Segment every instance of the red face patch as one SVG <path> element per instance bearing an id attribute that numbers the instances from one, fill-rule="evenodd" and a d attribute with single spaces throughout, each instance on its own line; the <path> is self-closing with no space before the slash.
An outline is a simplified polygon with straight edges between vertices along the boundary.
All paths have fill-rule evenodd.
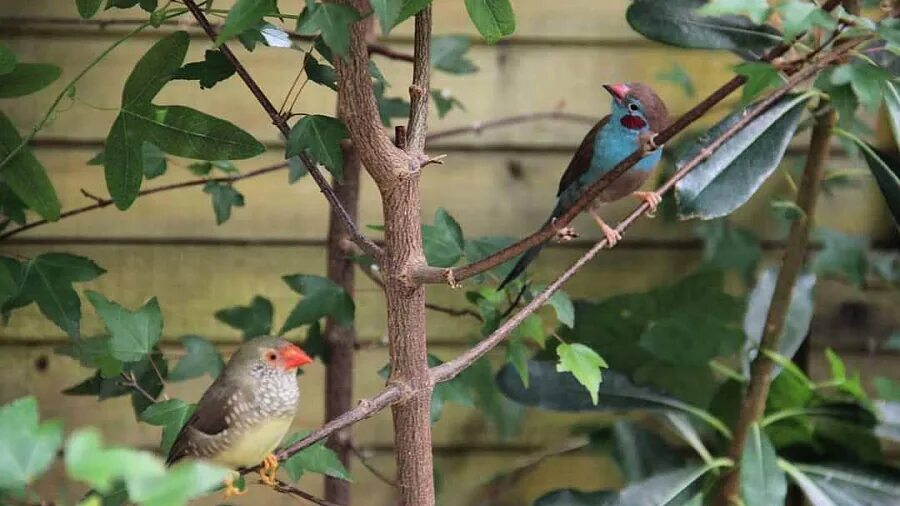
<path id="1" fill-rule="evenodd" d="M 645 121 L 639 117 L 635 115 L 625 115 L 620 120 L 621 124 L 628 129 L 637 130 L 643 129 L 646 125 Z"/>

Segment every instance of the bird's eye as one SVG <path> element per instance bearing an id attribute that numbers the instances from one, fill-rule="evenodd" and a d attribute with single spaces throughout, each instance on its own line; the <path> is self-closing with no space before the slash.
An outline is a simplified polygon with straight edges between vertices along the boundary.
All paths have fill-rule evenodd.
<path id="1" fill-rule="evenodd" d="M 273 351 L 271 351 L 267 353 L 266 357 L 268 361 L 272 362 L 276 361 L 277 357 L 277 354 Z"/>
<path id="2" fill-rule="evenodd" d="M 632 111 L 637 111 L 639 110 L 639 106 L 637 104 L 633 103 L 632 103 L 630 104 L 629 105 L 629 109 Z"/>

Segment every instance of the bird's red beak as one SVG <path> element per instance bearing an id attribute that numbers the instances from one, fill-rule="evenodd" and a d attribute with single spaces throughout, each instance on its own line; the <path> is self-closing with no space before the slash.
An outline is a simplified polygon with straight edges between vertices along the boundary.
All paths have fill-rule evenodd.
<path id="1" fill-rule="evenodd" d="M 620 102 L 622 101 L 630 90 L 628 86 L 623 83 L 618 84 L 608 85 L 603 85 L 603 87 L 615 98 Z"/>
<path id="2" fill-rule="evenodd" d="M 301 349 L 296 345 L 288 343 L 288 344 L 282 346 L 279 350 L 284 368 L 288 370 L 297 368 L 312 362 L 312 359 Z"/>

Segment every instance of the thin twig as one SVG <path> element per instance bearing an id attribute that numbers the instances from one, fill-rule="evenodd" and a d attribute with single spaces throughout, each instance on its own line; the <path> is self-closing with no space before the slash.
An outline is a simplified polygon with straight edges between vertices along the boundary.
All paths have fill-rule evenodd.
<path id="1" fill-rule="evenodd" d="M 302 490 L 279 479 L 275 479 L 275 484 L 272 488 L 277 491 L 286 494 L 298 497 L 320 506 L 341 506 L 337 504 L 317 497 Z"/>
<path id="2" fill-rule="evenodd" d="M 341 204 L 333 190 L 319 170 L 317 166 L 305 153 L 301 153 L 299 157 L 320 189 L 339 216 L 351 239 L 369 254 L 376 258 L 381 258 L 383 254 L 382 249 L 370 239 L 362 234 Z M 223 43 L 219 45 L 219 50 L 230 62 L 239 76 L 266 112 L 272 121 L 285 138 L 289 137 L 290 129 L 285 120 L 278 112 L 253 78 L 227 45 Z M 182 1 L 211 40 L 215 41 L 217 36 L 216 32 L 194 0 L 184 0 Z"/>
<path id="3" fill-rule="evenodd" d="M 151 395 L 144 389 L 140 385 L 137 381 L 135 377 L 133 371 L 129 373 L 122 373 L 121 377 L 126 381 L 121 385 L 132 388 L 152 403 L 156 403 L 157 402 L 156 398 Z"/>
<path id="4" fill-rule="evenodd" d="M 365 455 L 363 451 L 354 444 L 352 442 L 349 446 L 350 451 L 358 458 L 361 464 L 377 478 L 388 485 L 395 488 L 397 487 L 396 481 L 380 471 L 370 462 L 369 456 Z"/>

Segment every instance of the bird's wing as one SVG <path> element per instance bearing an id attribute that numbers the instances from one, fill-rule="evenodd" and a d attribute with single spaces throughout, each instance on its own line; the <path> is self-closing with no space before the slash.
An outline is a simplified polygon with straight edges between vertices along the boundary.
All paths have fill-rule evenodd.
<path id="1" fill-rule="evenodd" d="M 560 180 L 557 195 L 559 196 L 573 183 L 589 170 L 594 149 L 594 143 L 598 132 L 609 120 L 611 116 L 608 115 L 596 123 L 586 135 L 579 146 Z"/>
<path id="2" fill-rule="evenodd" d="M 241 402 L 250 400 L 240 398 L 243 394 L 236 383 L 227 380 L 220 377 L 202 396 L 193 414 L 178 433 L 169 453 L 166 464 L 170 464 L 182 458 L 190 456 L 203 457 L 209 457 L 206 447 L 215 441 L 217 435 L 229 428 L 228 420 L 233 419 Z"/>

